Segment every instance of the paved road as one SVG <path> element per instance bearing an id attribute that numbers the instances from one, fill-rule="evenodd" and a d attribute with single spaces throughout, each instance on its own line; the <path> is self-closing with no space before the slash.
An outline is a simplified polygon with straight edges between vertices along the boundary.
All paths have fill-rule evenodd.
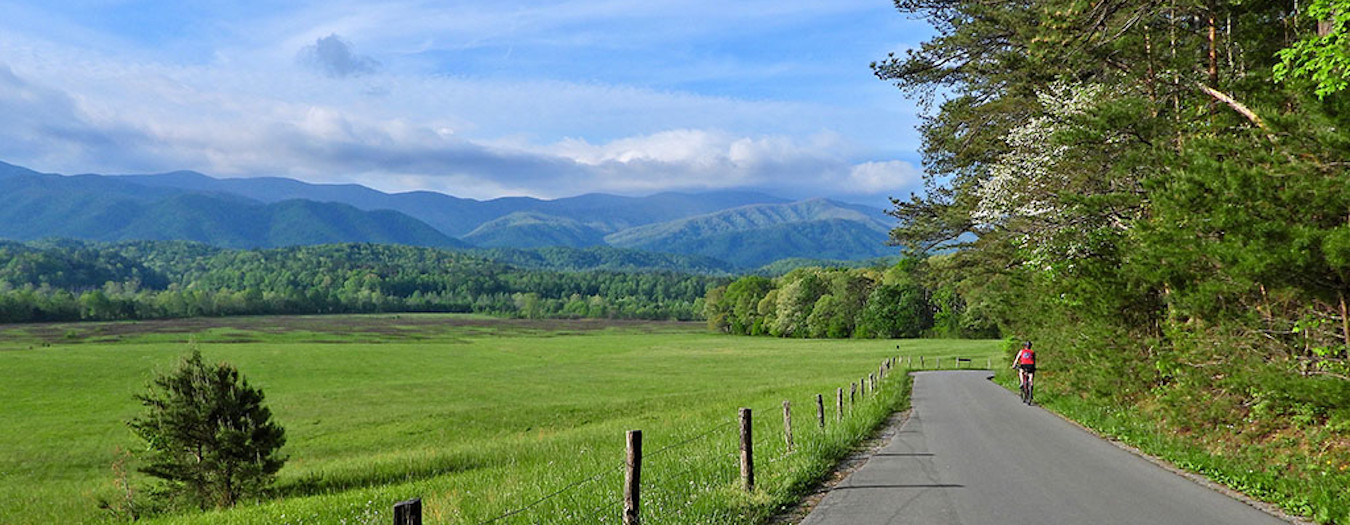
<path id="1" fill-rule="evenodd" d="M 913 392 L 913 412 L 891 443 L 829 493 L 802 525 L 926 524 L 930 525 L 1105 524 L 1281 524 L 1285 522 L 1167 471 L 1095 437 L 1037 407 L 1024 406 L 1014 394 L 987 380 L 993 374 L 983 371 L 917 372 Z"/>

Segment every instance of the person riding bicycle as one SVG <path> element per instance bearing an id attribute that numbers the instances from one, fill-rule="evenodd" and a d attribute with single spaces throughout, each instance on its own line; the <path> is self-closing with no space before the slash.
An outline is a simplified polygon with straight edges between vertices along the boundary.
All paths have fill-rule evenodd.
<path id="1" fill-rule="evenodd" d="M 1025 384 L 1030 389 L 1034 384 L 1034 377 L 1036 365 L 1035 354 L 1030 341 L 1026 341 L 1014 360 L 1014 368 L 1018 369 L 1019 381 L 1019 385 Z"/>

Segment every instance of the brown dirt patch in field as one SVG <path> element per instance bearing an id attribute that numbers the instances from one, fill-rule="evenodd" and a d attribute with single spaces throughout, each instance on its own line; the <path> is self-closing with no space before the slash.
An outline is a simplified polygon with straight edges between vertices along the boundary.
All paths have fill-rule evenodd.
<path id="1" fill-rule="evenodd" d="M 0 325 L 0 342 L 27 344 L 66 344 L 115 341 L 134 336 L 157 334 L 195 334 L 218 330 L 239 330 L 240 334 L 221 334 L 221 342 L 255 342 L 247 332 L 274 334 L 305 332 L 321 334 L 363 335 L 376 340 L 418 340 L 445 334 L 450 332 L 487 335 L 496 333 L 535 334 L 542 336 L 574 335 L 609 329 L 632 330 L 643 334 L 696 329 L 702 323 L 597 319 L 514 319 L 445 314 L 391 314 L 345 315 L 217 317 L 110 322 L 24 324 Z M 351 339 L 344 338 L 332 342 L 351 343 Z"/>

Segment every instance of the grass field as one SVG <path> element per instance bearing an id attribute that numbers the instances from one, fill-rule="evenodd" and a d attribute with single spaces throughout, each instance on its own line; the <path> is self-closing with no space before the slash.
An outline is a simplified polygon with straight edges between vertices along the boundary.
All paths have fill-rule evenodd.
<path id="1" fill-rule="evenodd" d="M 860 380 L 891 356 L 970 357 L 980 364 L 999 349 L 994 341 L 915 341 L 791 340 L 712 335 L 699 324 L 592 321 L 525 321 L 442 315 L 378 316 L 277 317 L 57 325 L 0 325 L 0 494 L 0 523 L 66 523 L 112 521 L 97 505 L 98 498 L 118 499 L 111 467 L 121 451 L 139 445 L 124 423 L 140 411 L 134 398 L 156 371 L 166 370 L 196 342 L 208 361 L 229 360 L 266 393 L 276 419 L 287 429 L 287 462 L 273 497 L 230 510 L 153 516 L 149 523 L 390 523 L 393 502 L 421 496 L 427 523 L 482 523 L 520 509 L 495 523 L 617 523 L 625 430 L 642 429 L 645 442 L 643 516 L 645 523 L 755 523 L 793 501 L 906 398 L 905 375 L 892 373 L 881 394 L 862 398 L 841 422 L 835 423 L 834 390 Z M 748 495 L 739 489 L 735 419 L 737 407 L 754 408 L 759 488 Z M 787 453 L 782 436 L 782 401 L 792 402 L 797 450 Z M 826 394 L 829 424 L 823 432 L 814 425 L 814 394 Z"/>

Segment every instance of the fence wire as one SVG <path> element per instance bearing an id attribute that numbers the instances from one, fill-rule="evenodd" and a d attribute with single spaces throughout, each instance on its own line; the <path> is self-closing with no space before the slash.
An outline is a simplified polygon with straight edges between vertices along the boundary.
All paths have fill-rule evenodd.
<path id="1" fill-rule="evenodd" d="M 616 466 L 602 470 L 590 477 L 569 484 L 522 507 L 485 521 L 478 522 L 478 525 L 485 525 L 497 522 L 512 517 L 530 510 L 539 505 L 572 490 L 599 480 L 605 476 L 624 469 L 627 465 L 626 461 L 618 463 Z"/>
<path id="2" fill-rule="evenodd" d="M 738 417 L 732 417 L 651 452 L 644 453 L 642 459 L 642 514 L 646 523 L 665 522 L 669 517 L 676 523 L 687 512 L 697 512 L 703 500 L 739 479 L 738 465 L 739 439 L 735 433 L 728 434 L 700 454 L 686 455 L 676 468 L 651 468 L 656 465 L 669 466 L 672 453 L 708 439 L 740 422 Z M 767 467 L 793 457 L 797 451 L 788 449 L 781 424 L 772 414 L 782 414 L 780 405 L 765 409 L 752 407 L 752 413 L 759 413 L 752 425 L 753 432 L 752 443 L 759 458 L 755 465 Z M 476 524 L 487 525 L 501 522 L 539 508 L 545 503 L 624 470 L 628 462 L 622 461 L 612 467 L 603 469 L 588 477 L 570 483 L 523 506 Z M 854 415 L 856 405 L 864 403 L 885 390 L 883 378 L 878 376 L 874 388 L 864 391 L 866 376 L 858 383 L 857 397 L 846 396 L 842 415 L 835 415 L 839 410 L 834 398 L 825 399 L 826 428 L 848 420 Z M 622 521 L 623 498 L 620 490 L 604 491 L 601 503 L 584 511 L 568 512 L 567 518 L 588 519 L 587 523 L 617 523 Z M 799 448 L 808 433 L 826 432 L 819 427 L 814 396 L 800 409 L 793 405 L 794 438 Z M 763 478 L 775 476 L 771 468 L 757 469 L 757 477 Z M 902 362 L 898 358 L 892 372 L 904 370 Z M 698 461 L 697 457 L 722 457 L 717 461 Z"/>
<path id="3" fill-rule="evenodd" d="M 695 441 L 705 438 L 722 429 L 737 424 L 737 420 L 733 419 L 714 426 L 699 434 L 689 438 L 662 448 L 650 454 L 644 454 L 644 459 L 656 458 L 671 450 L 685 446 Z"/>

